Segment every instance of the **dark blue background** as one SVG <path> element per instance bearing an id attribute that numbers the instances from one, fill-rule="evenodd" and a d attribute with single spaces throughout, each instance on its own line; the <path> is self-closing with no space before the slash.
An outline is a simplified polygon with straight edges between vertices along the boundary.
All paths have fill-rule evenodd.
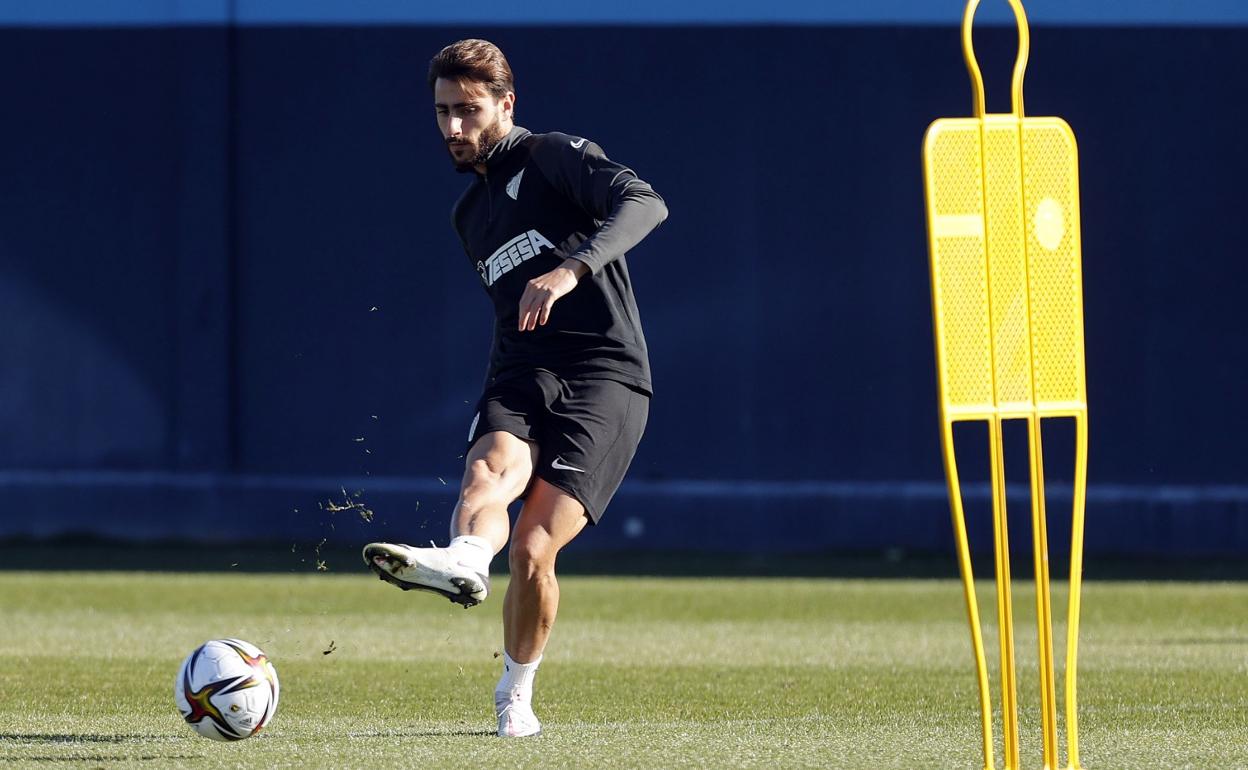
<path id="1" fill-rule="evenodd" d="M 919 148 L 931 119 L 968 114 L 970 93 L 954 27 L 619 27 L 615 28 L 218 27 L 131 29 L 0 29 L 3 119 L 0 123 L 0 484 L 10 502 L 0 533 L 102 532 L 116 535 L 274 538 L 325 531 L 330 517 L 315 507 L 342 487 L 373 502 L 379 520 L 333 528 L 332 538 L 409 532 L 416 522 L 441 536 L 489 346 L 490 308 L 449 226 L 448 209 L 467 180 L 452 173 L 434 125 L 423 74 L 430 54 L 457 37 L 484 36 L 503 46 L 517 75 L 521 125 L 588 136 L 649 180 L 668 201 L 671 219 L 629 257 L 653 359 L 656 392 L 649 429 L 627 486 L 597 536 L 599 546 L 687 547 L 690 531 L 711 548 L 945 548 L 949 537 L 938 436 Z M 1247 29 L 1042 27 L 1034 30 L 1026 88 L 1028 114 L 1064 116 L 1080 138 L 1087 351 L 1091 421 L 1089 549 L 1107 552 L 1248 552 L 1248 486 L 1244 486 L 1248 312 L 1241 294 L 1248 275 L 1240 234 L 1248 153 L 1244 138 Z M 977 32 L 992 111 L 1004 111 L 1014 44 L 1012 29 Z M 1049 477 L 1069 479 L 1069 461 L 1057 452 Z"/>

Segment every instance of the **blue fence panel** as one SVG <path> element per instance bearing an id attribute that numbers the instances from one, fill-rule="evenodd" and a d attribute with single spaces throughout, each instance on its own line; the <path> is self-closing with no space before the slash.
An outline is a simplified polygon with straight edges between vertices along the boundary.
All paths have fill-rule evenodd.
<path id="1" fill-rule="evenodd" d="M 969 89 L 952 27 L 607 27 L 213 26 L 0 29 L 0 67 L 28 74 L 7 91 L 0 150 L 0 352 L 6 364 L 0 383 L 0 490 L 35 514 L 4 514 L 0 534 L 93 531 L 144 537 L 201 535 L 265 532 L 266 538 L 326 529 L 321 503 L 344 487 L 365 493 L 389 518 L 443 532 L 488 348 L 490 310 L 448 224 L 448 209 L 466 180 L 449 170 L 433 122 L 423 75 L 429 54 L 458 36 L 485 35 L 504 46 L 518 75 L 520 123 L 589 136 L 650 180 L 669 202 L 672 218 L 630 257 L 654 364 L 657 393 L 646 438 L 622 494 L 591 543 L 679 548 L 687 534 L 713 525 L 716 548 L 793 546 L 825 548 L 946 547 L 948 526 L 939 455 L 919 155 L 922 132 L 934 117 L 967 113 Z M 1248 272 L 1235 236 L 1248 151 L 1239 134 L 1248 75 L 1239 64 L 1248 29 L 1085 27 L 1037 30 L 1026 87 L 1030 114 L 1062 114 L 1080 136 L 1092 449 L 1089 548 L 1128 553 L 1247 553 L 1243 480 L 1248 350 L 1232 338 L 1248 319 L 1239 294 Z M 993 109 L 1002 109 L 1013 33 L 991 28 L 980 35 Z M 343 524 L 333 537 L 364 536 Z"/>
<path id="2" fill-rule="evenodd" d="M 595 24 L 600 25 L 715 24 L 857 24 L 888 25 L 957 24 L 965 4 L 959 0 L 875 0 L 868 2 L 813 0 L 685 0 L 675 3 L 658 0 L 588 3 L 575 0 L 482 0 L 467 4 L 430 3 L 407 0 L 89 0 L 9 0 L 0 7 L 0 24 L 39 26 L 150 26 L 234 24 L 257 25 L 500 25 Z M 1248 25 L 1248 7 L 1238 0 L 1103 0 L 1093 3 L 1082 0 L 1029 0 L 1026 8 L 1032 23 L 1065 25 Z M 1014 19 L 1004 0 L 989 0 L 978 12 L 981 22 L 1010 25 Z"/>

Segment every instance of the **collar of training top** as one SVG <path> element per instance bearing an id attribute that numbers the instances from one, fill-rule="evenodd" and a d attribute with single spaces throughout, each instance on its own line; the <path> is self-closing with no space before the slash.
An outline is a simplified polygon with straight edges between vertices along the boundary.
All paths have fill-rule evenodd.
<path id="1" fill-rule="evenodd" d="M 523 127 L 516 126 L 494 146 L 485 160 L 487 171 L 497 166 L 509 153 L 511 149 L 532 133 Z"/>

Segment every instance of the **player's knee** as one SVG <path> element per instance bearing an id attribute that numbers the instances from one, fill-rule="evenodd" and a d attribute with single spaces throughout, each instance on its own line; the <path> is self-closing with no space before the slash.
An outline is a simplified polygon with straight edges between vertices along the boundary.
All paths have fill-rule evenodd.
<path id="1" fill-rule="evenodd" d="M 487 455 L 473 459 L 467 465 L 469 484 L 489 485 L 499 483 L 506 472 L 506 465 L 493 455 Z"/>
<path id="2" fill-rule="evenodd" d="M 508 475 L 505 467 L 497 463 L 492 463 L 488 457 L 474 460 L 469 464 L 466 482 L 462 490 L 465 507 L 474 508 L 501 503 L 504 504 L 511 503 L 507 493 Z"/>
<path id="3" fill-rule="evenodd" d="M 531 581 L 553 578 L 555 558 L 557 551 L 553 547 L 548 538 L 530 537 L 523 537 L 514 538 L 509 551 L 509 564 L 512 576 Z"/>

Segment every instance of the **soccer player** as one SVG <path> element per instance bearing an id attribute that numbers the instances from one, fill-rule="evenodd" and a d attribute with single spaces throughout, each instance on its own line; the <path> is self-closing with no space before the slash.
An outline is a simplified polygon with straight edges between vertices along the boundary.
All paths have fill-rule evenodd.
<path id="1" fill-rule="evenodd" d="M 664 201 L 630 169 L 611 160 L 591 140 L 559 133 L 535 134 L 515 125 L 516 96 L 512 72 L 501 50 L 485 40 L 462 40 L 446 47 L 431 60 L 428 75 L 438 124 L 454 167 L 473 178 L 453 210 L 453 225 L 494 309 L 495 327 L 487 377 L 469 432 L 465 471 L 447 548 L 416 548 L 401 544 L 371 543 L 363 549 L 364 560 L 381 578 L 404 589 L 430 590 L 470 608 L 487 598 L 490 561 L 509 542 L 510 583 L 503 599 L 504 666 L 494 693 L 499 736 L 535 736 L 542 728 L 531 707 L 533 680 L 557 614 L 559 591 L 554 568 L 559 551 L 589 524 L 597 524 L 626 473 L 645 427 L 651 393 L 650 364 L 624 255 L 668 216 Z M 525 501 L 513 527 L 506 508 L 520 497 Z"/>

